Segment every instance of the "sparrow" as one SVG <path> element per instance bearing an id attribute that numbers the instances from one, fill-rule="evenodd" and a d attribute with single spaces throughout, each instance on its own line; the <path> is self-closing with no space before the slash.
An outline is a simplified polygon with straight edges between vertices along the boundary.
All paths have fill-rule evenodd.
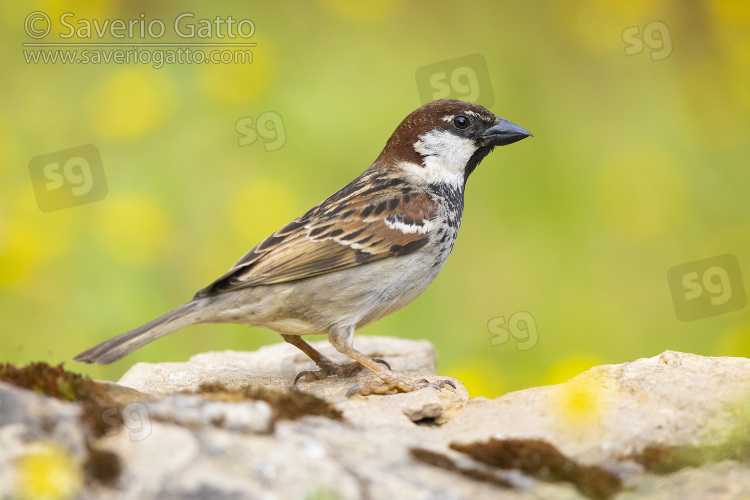
<path id="1" fill-rule="evenodd" d="M 410 382 L 393 372 L 385 361 L 373 359 L 353 348 L 354 331 L 402 308 L 418 297 L 438 275 L 454 245 L 461 222 L 467 179 L 494 147 L 507 145 L 533 135 L 526 130 L 498 116 L 481 106 L 458 100 L 435 100 L 411 112 L 396 128 L 378 157 L 359 177 L 255 246 L 217 280 L 196 293 L 190 301 L 152 321 L 91 348 L 74 357 L 77 362 L 109 364 L 155 340 L 188 325 L 207 323 L 235 323 L 273 330 L 312 359 L 319 369 L 300 373 L 296 380 L 314 381 L 331 375 L 350 376 L 366 366 L 382 380 L 381 384 L 354 385 L 346 396 L 408 392 L 427 387 L 454 385 L 447 380 Z M 327 334 L 331 344 L 340 352 L 355 360 L 351 363 L 335 364 L 302 339 L 302 335 Z"/>

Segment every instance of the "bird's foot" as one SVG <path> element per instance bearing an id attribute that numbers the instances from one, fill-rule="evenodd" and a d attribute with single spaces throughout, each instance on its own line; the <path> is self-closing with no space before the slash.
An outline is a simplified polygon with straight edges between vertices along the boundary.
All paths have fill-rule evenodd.
<path id="1" fill-rule="evenodd" d="M 440 390 L 446 386 L 449 385 L 455 389 L 455 384 L 449 380 L 438 380 L 432 383 L 425 379 L 421 379 L 412 383 L 397 378 L 391 381 L 379 384 L 355 385 L 348 390 L 346 396 L 349 397 L 355 394 L 359 394 L 365 396 L 372 394 L 385 394 L 389 392 L 394 391 L 402 393 L 415 391 L 423 388 L 430 387 Z"/>
<path id="2" fill-rule="evenodd" d="M 326 359 L 318 364 L 319 369 L 312 371 L 306 370 L 298 373 L 294 381 L 294 386 L 302 378 L 308 382 L 322 379 L 334 375 L 346 378 L 350 377 L 362 370 L 364 366 L 356 361 L 350 363 L 338 364 L 332 362 Z M 386 361 L 378 359 L 373 360 L 384 365 L 390 370 L 390 367 Z"/>

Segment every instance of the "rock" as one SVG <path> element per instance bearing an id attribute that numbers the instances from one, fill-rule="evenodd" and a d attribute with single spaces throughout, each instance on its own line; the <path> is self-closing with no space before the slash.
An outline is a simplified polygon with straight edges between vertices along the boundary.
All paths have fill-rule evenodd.
<path id="1" fill-rule="evenodd" d="M 83 465 L 76 465 L 69 469 L 69 464 L 83 464 L 88 456 L 86 445 L 87 432 L 80 424 L 81 407 L 49 398 L 0 382 L 0 498 L 15 498 L 18 492 L 29 492 L 28 483 L 35 480 L 29 473 L 33 467 L 24 467 L 24 457 L 38 457 L 43 464 L 45 457 L 51 457 L 51 465 L 59 464 L 59 469 L 71 476 L 82 475 Z M 74 491 L 80 488 L 81 478 L 71 477 L 71 487 Z"/>
<path id="2" fill-rule="evenodd" d="M 297 374 L 302 371 L 315 369 L 314 363 L 295 347 L 285 343 L 263 347 L 254 352 L 208 352 L 193 356 L 186 363 L 135 364 L 117 383 L 145 393 L 169 393 L 182 390 L 196 390 L 200 385 L 221 383 L 230 390 L 254 384 L 279 389 L 290 389 Z M 349 422 L 356 422 L 362 425 L 394 425 L 411 426 L 412 422 L 426 420 L 441 423 L 470 400 L 469 394 L 458 380 L 447 377 L 439 378 L 453 381 L 458 389 L 448 388 L 441 391 L 434 390 L 392 395 L 386 398 L 377 398 L 356 396 L 350 399 L 345 396 L 348 389 L 357 384 L 378 383 L 379 379 L 366 369 L 350 378 L 331 378 L 309 382 L 302 380 L 296 385 L 299 389 L 336 404 Z M 436 353 L 431 343 L 423 340 L 411 340 L 372 336 L 355 337 L 355 348 L 375 358 L 385 359 L 393 370 L 406 375 L 408 379 L 414 381 L 424 378 L 435 380 Z M 348 358 L 335 351 L 326 340 L 310 344 L 335 362 L 351 362 Z"/>
<path id="3" fill-rule="evenodd" d="M 206 401 L 204 397 L 199 395 L 171 395 L 143 405 L 137 408 L 131 408 L 130 412 L 138 413 L 142 408 L 144 417 L 147 410 L 149 419 L 154 420 L 173 423 L 179 426 L 196 428 L 197 427 L 212 426 L 221 427 L 233 432 L 246 433 L 270 433 L 273 426 L 273 413 L 269 404 L 264 401 Z M 140 412 L 134 420 L 131 413 L 130 421 L 136 423 L 143 421 Z M 146 439 L 149 435 L 144 433 L 138 440 Z M 123 415 L 128 414 L 128 409 L 123 409 Z"/>
<path id="4" fill-rule="evenodd" d="M 229 352 L 199 354 L 185 363 L 137 364 L 116 384 L 98 384 L 96 389 L 109 395 L 96 403 L 58 401 L 0 382 L 0 498 L 18 496 L 19 457 L 33 455 L 40 445 L 55 447 L 72 466 L 68 475 L 80 479 L 71 483 L 79 498 L 335 498 L 339 499 L 590 498 L 662 498 L 701 499 L 750 497 L 750 360 L 742 358 L 712 358 L 668 351 L 655 357 L 617 365 L 595 367 L 565 383 L 513 392 L 495 399 L 471 399 L 460 382 L 441 391 L 429 388 L 406 394 L 345 398 L 348 387 L 376 380 L 366 371 L 348 379 L 332 378 L 298 384 L 298 390 L 288 390 L 297 371 L 314 368 L 292 347 L 282 343 L 247 353 Z M 388 361 L 394 369 L 414 379 L 436 380 L 434 348 L 427 342 L 362 336 L 356 339 L 357 349 Z"/>
<path id="5" fill-rule="evenodd" d="M 213 384 L 219 382 L 231 389 L 252 384 L 281 389 L 291 387 L 297 374 L 302 371 L 316 369 L 314 363 L 298 349 L 286 343 L 281 343 L 262 347 L 254 352 L 238 352 L 234 351 L 208 352 L 192 356 L 187 363 L 137 363 L 123 375 L 118 384 L 146 393 L 169 393 L 186 389 L 193 389 L 202 384 Z M 354 341 L 355 348 L 373 357 L 387 360 L 393 370 L 403 373 L 413 373 L 417 375 L 435 375 L 436 354 L 433 345 L 427 341 L 419 341 L 372 336 L 357 336 Z M 345 388 L 340 395 L 342 402 L 349 387 L 360 382 L 377 381 L 376 377 L 363 370 L 357 378 L 338 380 L 331 377 L 323 383 L 319 381 L 305 384 L 305 389 L 321 396 L 329 395 L 335 396 L 340 388 Z M 313 347 L 335 362 L 352 362 L 349 358 L 337 352 L 327 340 L 311 342 Z M 334 387 L 329 383 L 335 380 L 340 383 Z"/>
<path id="6" fill-rule="evenodd" d="M 721 461 L 723 462 L 706 464 L 699 468 L 687 468 L 666 476 L 660 475 L 647 475 L 639 479 L 636 490 L 622 492 L 617 498 L 619 500 L 660 500 L 669 499 L 692 500 L 729 500 L 746 499 L 750 497 L 750 475 L 747 463 L 742 464 L 732 461 Z"/>
<path id="7" fill-rule="evenodd" d="M 509 437 L 541 438 L 555 445 L 564 453 L 590 463 L 616 459 L 625 454 L 636 453 L 648 445 L 693 445 L 721 440 L 730 423 L 737 421 L 736 410 L 750 394 L 750 360 L 743 358 L 712 358 L 665 350 L 661 355 L 618 365 L 606 365 L 593 368 L 563 384 L 528 389 L 507 394 L 494 400 L 473 402 L 447 424 L 445 431 L 461 442 L 475 441 L 494 434 Z"/>

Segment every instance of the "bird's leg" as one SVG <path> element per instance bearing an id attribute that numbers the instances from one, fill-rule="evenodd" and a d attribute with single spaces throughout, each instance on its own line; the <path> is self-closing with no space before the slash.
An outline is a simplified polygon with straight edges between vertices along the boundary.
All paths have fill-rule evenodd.
<path id="1" fill-rule="evenodd" d="M 454 384 L 448 380 L 439 380 L 432 384 L 424 378 L 415 382 L 407 382 L 390 370 L 390 367 L 383 366 L 380 361 L 369 357 L 353 348 L 353 339 L 354 327 L 337 328 L 333 327 L 329 333 L 329 341 L 338 351 L 350 357 L 376 374 L 384 383 L 380 384 L 354 385 L 347 393 L 347 397 L 356 394 L 366 395 L 373 394 L 384 394 L 392 391 L 401 392 L 410 392 L 427 387 L 433 387 L 439 390 L 446 385 L 450 385 L 455 388 Z"/>
<path id="2" fill-rule="evenodd" d="M 299 379 L 304 377 L 306 381 L 311 381 L 325 378 L 329 376 L 336 375 L 340 377 L 350 377 L 361 370 L 364 366 L 356 361 L 345 364 L 337 364 L 332 361 L 314 348 L 299 336 L 281 334 L 282 338 L 288 343 L 296 347 L 310 357 L 320 370 L 312 371 L 302 371 L 295 377 L 294 384 L 295 386 Z M 376 363 L 381 363 L 390 368 L 388 364 L 382 360 L 376 360 Z"/>

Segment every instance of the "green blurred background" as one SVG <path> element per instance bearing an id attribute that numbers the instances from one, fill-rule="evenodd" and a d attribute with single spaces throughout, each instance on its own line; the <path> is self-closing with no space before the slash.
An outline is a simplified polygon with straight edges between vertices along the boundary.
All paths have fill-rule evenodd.
<path id="1" fill-rule="evenodd" d="M 233 325 L 197 325 L 165 338 L 108 367 L 78 365 L 71 358 L 84 349 L 177 307 L 222 273 L 257 242 L 354 178 L 372 162 L 399 121 L 421 104 L 415 74 L 420 67 L 477 53 L 486 59 L 494 95 L 492 111 L 530 130 L 536 137 L 494 151 L 469 180 L 461 234 L 452 255 L 434 285 L 411 306 L 364 329 L 359 333 L 430 339 L 439 351 L 439 373 L 462 379 L 474 396 L 494 397 L 511 390 L 561 381 L 595 364 L 626 362 L 670 349 L 706 355 L 750 356 L 749 307 L 685 323 L 676 317 L 666 273 L 673 266 L 728 253 L 734 254 L 746 276 L 750 274 L 750 8 L 748 2 L 605 1 L 471 2 L 370 2 L 361 5 L 339 0 L 309 2 L 221 2 L 1 3 L 0 109 L 0 361 L 18 363 L 41 360 L 114 381 L 135 362 L 181 361 L 204 350 L 251 349 L 281 340 L 274 332 Z M 160 42 L 185 42 L 171 35 L 171 23 L 180 13 L 194 12 L 194 20 L 232 17 L 254 21 L 253 64 L 175 64 L 156 69 L 149 64 L 28 64 L 21 44 L 35 41 L 24 32 L 24 21 L 33 10 L 45 12 L 54 22 L 66 11 L 78 20 L 162 19 L 169 30 Z M 38 208 L 28 166 L 32 157 L 93 143 L 101 153 L 109 193 L 103 200 L 47 213 Z M 269 152 L 263 139 L 240 147 L 237 122 L 272 112 L 287 139 Z M 516 338 L 498 344 L 497 319 L 528 311 L 539 338 L 533 348 L 520 350 Z M 653 21 L 665 23 L 638 54 L 626 55 L 633 27 L 642 34 Z M 63 42 L 56 27 L 44 41 Z"/>

